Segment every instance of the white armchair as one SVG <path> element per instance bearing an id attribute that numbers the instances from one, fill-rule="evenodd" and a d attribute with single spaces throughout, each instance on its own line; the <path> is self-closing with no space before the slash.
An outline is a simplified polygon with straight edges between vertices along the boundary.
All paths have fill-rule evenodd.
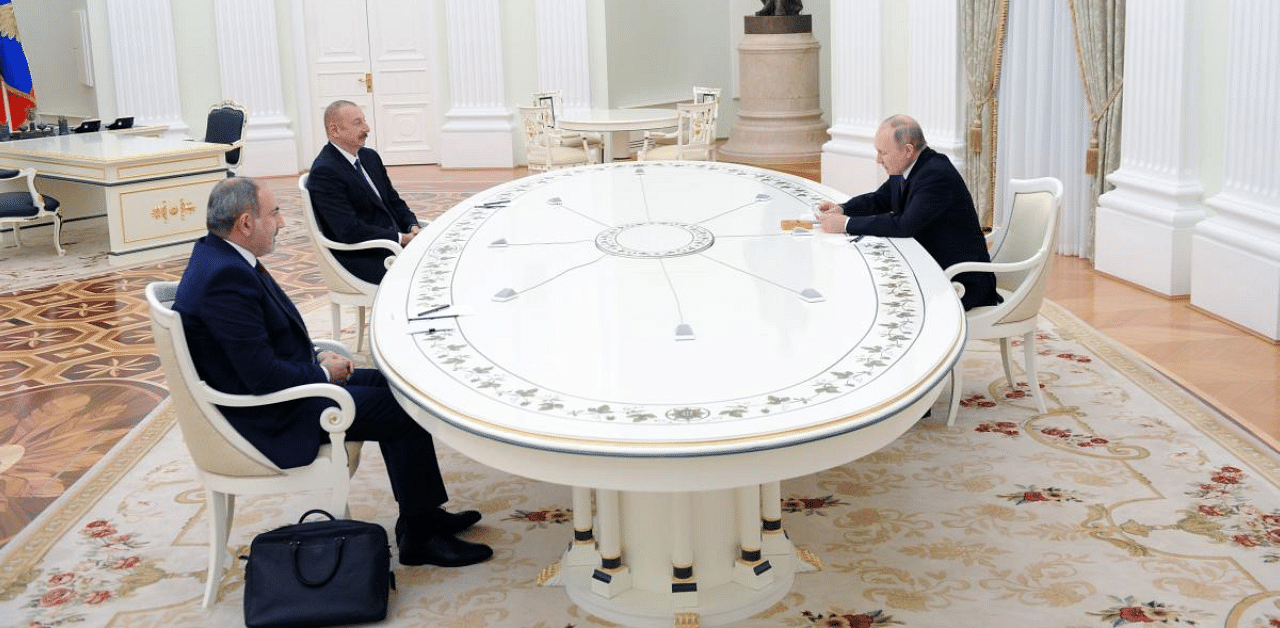
<path id="1" fill-rule="evenodd" d="M 379 286 L 360 279 L 345 268 L 333 255 L 333 251 L 351 251 L 375 249 L 386 249 L 390 255 L 385 262 L 388 269 L 402 250 L 399 242 L 383 239 L 373 240 L 352 244 L 336 242 L 326 237 L 319 225 L 311 202 L 307 182 L 310 174 L 302 174 L 298 182 L 303 206 L 304 222 L 318 255 L 318 262 L 325 284 L 328 289 L 331 306 L 332 335 L 335 340 L 341 337 L 341 305 L 354 305 L 357 309 L 357 334 L 356 351 L 362 351 L 366 322 L 366 309 L 370 307 Z"/>
<path id="2" fill-rule="evenodd" d="M 711 100 L 701 103 L 677 103 L 677 128 L 673 133 L 667 133 L 650 131 L 645 133 L 645 140 L 637 159 L 641 161 L 650 160 L 714 160 L 714 149 L 715 133 L 714 116 L 718 106 L 718 100 Z M 661 142 L 674 140 L 675 144 L 665 144 Z"/>
<path id="3" fill-rule="evenodd" d="M 998 292 L 1004 299 L 1001 304 L 974 308 L 966 312 L 969 341 L 999 338 L 1004 372 L 1010 388 L 1016 387 L 1010 355 L 1011 338 L 1022 336 L 1025 372 L 1030 391 L 1041 414 L 1048 412 L 1039 384 L 1036 366 L 1035 332 L 1054 254 L 1062 189 L 1062 183 L 1053 177 L 1024 180 L 1011 180 L 1008 187 L 1011 206 L 1006 225 L 995 230 L 988 237 L 989 245 L 993 245 L 990 262 L 964 262 L 947 267 L 943 272 L 950 279 L 963 272 L 992 272 L 996 274 Z M 953 425 L 959 405 L 962 383 L 961 371 L 958 366 L 952 370 L 952 391 L 947 425 Z M 957 291 L 964 290 L 957 282 Z"/>
<path id="4" fill-rule="evenodd" d="M 573 140 L 552 125 L 549 105 L 518 107 L 524 127 L 528 167 L 530 171 L 542 171 L 594 163 L 593 152 L 584 138 L 579 135 L 577 140 Z"/>
<path id="5" fill-rule="evenodd" d="M 264 395 L 229 395 L 211 388 L 200 379 L 188 347 L 180 314 L 171 308 L 178 282 L 153 282 L 146 287 L 153 337 L 167 378 L 180 429 L 205 490 L 210 529 L 208 564 L 203 604 L 207 608 L 216 598 L 227 550 L 230 526 L 234 513 L 236 495 L 297 492 L 306 490 L 331 489 L 329 511 L 342 518 L 348 515 L 349 480 L 359 464 L 360 442 L 345 442 L 345 433 L 355 418 L 355 402 L 346 390 L 334 384 L 307 384 Z M 217 406 L 252 407 L 309 397 L 326 397 L 338 404 L 318 415 L 319 426 L 329 433 L 329 443 L 321 446 L 313 463 L 305 467 L 280 469 L 236 431 L 225 418 Z M 317 341 L 317 347 L 348 355 L 342 344 Z"/>
<path id="6" fill-rule="evenodd" d="M 593 153 L 593 159 L 598 163 L 603 161 L 604 139 L 599 133 L 588 132 L 570 131 L 559 129 L 558 122 L 565 109 L 563 91 L 559 90 L 533 92 L 533 106 L 545 106 L 550 108 L 550 126 L 559 130 L 559 135 L 557 139 L 561 145 L 575 145 L 581 143 L 585 148 Z"/>

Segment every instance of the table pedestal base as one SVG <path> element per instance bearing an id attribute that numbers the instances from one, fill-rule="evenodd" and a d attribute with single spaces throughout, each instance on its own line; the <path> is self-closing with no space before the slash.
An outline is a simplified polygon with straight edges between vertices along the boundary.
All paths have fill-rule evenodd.
<path id="1" fill-rule="evenodd" d="M 595 490 L 594 531 L 575 524 L 575 539 L 560 561 L 560 572 L 547 583 L 563 585 L 572 601 L 592 615 L 633 628 L 667 628 L 696 621 L 699 626 L 729 625 L 769 608 L 790 591 L 796 571 L 813 570 L 803 562 L 781 528 L 776 483 L 727 490 L 674 493 Z M 584 521 L 592 506 L 588 489 L 575 489 L 575 522 Z M 584 538 L 595 538 L 595 545 L 580 541 Z M 761 503 L 761 490 L 768 501 Z"/>

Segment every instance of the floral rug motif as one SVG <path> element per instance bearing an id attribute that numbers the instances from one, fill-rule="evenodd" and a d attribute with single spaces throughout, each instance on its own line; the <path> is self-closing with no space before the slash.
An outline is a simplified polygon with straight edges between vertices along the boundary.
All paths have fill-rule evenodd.
<path id="1" fill-rule="evenodd" d="M 963 357 L 965 400 L 954 428 L 945 427 L 945 402 L 893 444 L 860 460 L 782 483 L 783 523 L 795 544 L 818 559 L 820 571 L 796 574 L 793 590 L 776 605 L 736 625 L 752 628 L 952 627 L 956 626 L 1110 628 L 1145 625 L 1247 628 L 1280 627 L 1280 457 L 1052 303 L 1047 304 L 1037 343 L 1048 414 L 1038 415 L 1024 383 L 1012 389 L 1004 383 L 996 343 L 975 343 Z M 111 454 L 0 554 L 0 625 L 27 628 L 82 626 L 183 627 L 242 625 L 243 570 L 233 559 L 220 583 L 221 600 L 210 609 L 200 607 L 206 556 L 207 522 L 203 495 L 167 408 L 138 425 Z M 397 585 L 384 626 L 463 628 L 559 628 L 611 625 L 574 607 L 561 588 L 541 585 L 572 537 L 571 490 L 495 471 L 440 445 L 439 455 L 455 508 L 479 508 L 486 517 L 464 537 L 491 544 L 496 554 L 488 563 L 467 568 L 395 567 Z M 254 534 L 291 522 L 325 495 L 297 494 L 238 499 L 230 554 L 244 554 Z M 366 447 L 352 488 L 352 516 L 392 527 L 396 513 L 377 447 Z M 48 524 L 73 504 L 91 503 L 62 533 Z M 310 327 L 326 330 L 327 307 L 307 312 Z"/>

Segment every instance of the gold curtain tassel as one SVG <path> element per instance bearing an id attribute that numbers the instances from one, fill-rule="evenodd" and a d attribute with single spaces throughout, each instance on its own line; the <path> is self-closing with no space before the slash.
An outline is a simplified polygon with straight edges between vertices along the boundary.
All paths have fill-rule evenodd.
<path id="1" fill-rule="evenodd" d="M 1098 171 L 1099 157 L 1099 144 L 1096 135 L 1090 139 L 1089 147 L 1086 152 L 1085 165 L 1085 173 L 1089 175 L 1096 175 Z"/>
<path id="2" fill-rule="evenodd" d="M 976 119 L 971 126 L 969 133 L 969 147 L 971 152 L 976 153 L 981 153 L 982 149 L 982 124 L 980 119 Z"/>

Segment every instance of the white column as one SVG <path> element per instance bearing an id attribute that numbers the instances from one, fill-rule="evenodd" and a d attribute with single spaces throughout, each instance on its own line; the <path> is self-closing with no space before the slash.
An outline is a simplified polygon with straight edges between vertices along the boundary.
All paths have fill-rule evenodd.
<path id="1" fill-rule="evenodd" d="M 116 115 L 121 116 L 134 116 L 136 126 L 156 124 L 169 125 L 165 137 L 186 137 L 189 128 L 181 116 L 173 22 L 169 0 L 116 0 L 106 3 L 116 101 Z"/>
<path id="2" fill-rule="evenodd" d="M 284 108 L 274 3 L 265 3 L 258 0 L 214 0 L 214 10 L 222 95 L 246 106 L 249 113 L 240 174 L 250 176 L 291 175 L 298 173 L 297 144 Z"/>
<path id="3" fill-rule="evenodd" d="M 1116 188 L 1100 197 L 1095 230 L 1095 266 L 1099 270 L 1166 295 L 1188 294 L 1190 287 L 1191 240 L 1195 225 L 1206 216 L 1200 200 L 1203 190 L 1198 174 L 1199 48 L 1198 28 L 1189 0 L 1130 0 L 1126 7 L 1126 22 L 1143 27 L 1126 29 L 1124 90 L 1120 167 L 1107 178 Z"/>
<path id="4" fill-rule="evenodd" d="M 699 600 L 694 562 L 695 554 L 693 539 L 693 516 L 690 493 L 686 492 L 671 493 L 670 519 L 671 533 L 671 555 L 672 577 L 671 596 L 673 606 L 677 608 L 689 608 L 697 606 Z"/>
<path id="5" fill-rule="evenodd" d="M 515 165 L 514 147 L 519 138 L 514 135 L 510 113 L 505 106 L 503 83 L 503 35 L 499 0 L 445 0 L 446 27 L 448 46 L 451 101 L 442 129 L 440 154 L 442 167 L 511 167 Z"/>
<path id="6" fill-rule="evenodd" d="M 1275 340 L 1280 339 L 1280 179 L 1276 174 L 1280 164 L 1274 149 L 1280 141 L 1280 127 L 1274 119 L 1280 96 L 1280 38 L 1280 5 L 1271 0 L 1236 0 L 1230 4 L 1228 50 L 1222 189 L 1205 202 L 1217 213 L 1196 226 L 1192 244 L 1191 303 Z"/>
<path id="7" fill-rule="evenodd" d="M 566 110 L 585 110 L 591 107 L 591 95 L 587 13 L 586 0 L 535 0 L 535 24 L 537 43 L 538 80 L 539 90 L 563 90 Z"/>
<path id="8" fill-rule="evenodd" d="M 761 532 L 761 489 L 759 484 L 735 489 L 739 556 L 734 565 L 733 581 L 757 591 L 773 581 L 774 575 L 771 564 L 763 555 Z"/>
<path id="9" fill-rule="evenodd" d="M 883 171 L 875 162 L 874 135 L 883 117 L 883 96 L 882 13 L 880 0 L 844 0 L 831 3 L 830 12 L 831 113 L 830 140 L 823 145 L 821 161 L 823 183 L 850 194 L 861 192 L 872 188 L 885 178 Z"/>
<path id="10" fill-rule="evenodd" d="M 920 122 L 929 146 L 937 151 L 948 155 L 957 169 L 963 171 L 964 161 L 968 152 L 963 134 L 968 125 L 961 125 L 962 102 L 960 81 L 965 74 L 960 54 L 959 33 L 959 4 L 953 0 L 912 0 L 908 7 L 911 32 L 909 39 L 908 92 L 908 107 L 905 113 L 914 117 Z"/>
<path id="11" fill-rule="evenodd" d="M 585 487 L 575 487 L 572 490 L 573 518 L 573 541 L 564 558 L 565 566 L 596 565 L 599 561 L 594 530 L 594 513 L 592 501 L 592 489 Z"/>

